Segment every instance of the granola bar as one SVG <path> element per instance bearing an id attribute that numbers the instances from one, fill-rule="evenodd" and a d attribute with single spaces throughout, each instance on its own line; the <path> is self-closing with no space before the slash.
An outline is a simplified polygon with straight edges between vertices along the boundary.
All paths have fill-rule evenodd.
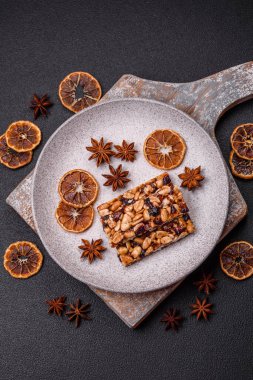
<path id="1" fill-rule="evenodd" d="M 164 173 L 137 187 L 126 192 L 122 195 L 108 202 L 98 206 L 98 210 L 104 230 L 108 237 L 110 243 L 112 247 L 116 247 L 119 243 L 131 240 L 148 232 L 156 229 L 160 226 L 189 211 L 180 190 L 175 186 L 172 183 L 168 173 Z"/>
<path id="2" fill-rule="evenodd" d="M 145 233 L 143 236 L 134 238 L 134 240 L 131 240 L 117 246 L 118 256 L 119 259 L 124 266 L 128 266 L 136 262 L 141 260 L 152 253 L 157 251 L 181 239 L 194 232 L 195 228 L 193 223 L 190 218 L 190 217 L 187 213 L 180 216 L 172 221 L 167 223 L 160 227 L 155 231 Z"/>

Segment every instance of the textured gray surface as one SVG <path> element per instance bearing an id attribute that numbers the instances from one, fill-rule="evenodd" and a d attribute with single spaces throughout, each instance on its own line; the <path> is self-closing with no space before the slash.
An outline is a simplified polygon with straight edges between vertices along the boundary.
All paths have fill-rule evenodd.
<path id="1" fill-rule="evenodd" d="M 195 121 L 176 109 L 162 103 L 148 100 L 127 99 L 108 102 L 95 106 L 76 115 L 64 123 L 51 138 L 42 151 L 35 169 L 33 180 L 33 214 L 37 231 L 46 249 L 61 267 L 76 278 L 93 286 L 114 292 L 139 293 L 157 290 L 176 283 L 193 271 L 204 261 L 216 244 L 223 230 L 227 215 L 229 195 L 227 172 L 218 148 L 204 130 Z M 199 191 L 183 191 L 185 200 L 190 210 L 190 214 L 196 226 L 196 233 L 154 254 L 135 265 L 126 268 L 121 265 L 114 250 L 109 247 L 98 216 L 96 213 L 92 226 L 82 234 L 68 233 L 59 226 L 55 217 L 55 210 L 59 202 L 57 188 L 60 178 L 67 172 L 75 168 L 82 168 L 94 175 L 99 184 L 100 191 L 94 206 L 95 207 L 123 193 L 120 189 L 113 193 L 111 189 L 103 186 L 104 179 L 101 175 L 109 170 L 102 166 L 97 168 L 94 162 L 87 161 L 90 155 L 83 147 L 90 145 L 90 135 L 99 138 L 103 137 L 108 142 L 113 135 L 113 142 L 119 144 L 123 139 L 128 140 L 130 135 L 135 142 L 135 147 L 139 152 L 134 163 L 123 163 L 123 169 L 129 170 L 131 180 L 126 189 L 135 187 L 162 172 L 148 164 L 142 152 L 144 140 L 153 130 L 166 128 L 173 129 L 183 137 L 187 144 L 186 154 L 182 164 L 170 172 L 173 183 L 180 185 L 178 174 L 183 171 L 184 166 L 194 168 L 200 165 L 205 176 L 205 182 Z M 107 248 L 102 261 L 97 260 L 91 266 L 86 261 L 81 261 L 78 247 L 81 238 L 103 238 Z M 118 165 L 115 159 L 111 164 Z M 51 168 L 49 176 L 47 168 Z"/>
<path id="2" fill-rule="evenodd" d="M 104 93 L 125 73 L 131 73 L 144 78 L 168 82 L 190 82 L 252 59 L 252 28 L 253 8 L 252 1 L 221 0 L 206 2 L 186 1 L 127 1 L 122 2 L 86 1 L 36 1 L 17 2 L 1 0 L 1 69 L 0 127 L 2 134 L 10 121 L 32 117 L 27 105 L 34 90 L 40 93 L 49 92 L 55 104 L 48 119 L 39 119 L 38 123 L 43 133 L 43 142 L 35 152 L 33 162 L 16 173 L 1 167 L 0 172 L 1 215 L 0 224 L 1 228 L 0 247 L 2 253 L 12 241 L 26 239 L 35 242 L 43 252 L 45 259 L 41 273 L 24 282 L 13 280 L 0 265 L 1 284 L 0 289 L 1 306 L 0 321 L 1 344 L 0 356 L 1 378 L 26 380 L 77 379 L 159 379 L 216 380 L 252 379 L 252 371 L 252 279 L 241 283 L 230 280 L 219 270 L 218 253 L 226 244 L 238 239 L 253 241 L 252 228 L 252 183 L 235 179 L 248 205 L 249 214 L 217 247 L 199 271 L 188 277 L 179 288 L 158 307 L 139 329 L 131 331 L 122 322 L 89 288 L 65 273 L 51 258 L 43 247 L 38 237 L 5 202 L 6 197 L 33 168 L 44 144 L 56 128 L 64 122 L 71 114 L 60 105 L 56 94 L 59 81 L 67 74 L 76 69 L 84 69 L 94 74 L 101 82 Z M 84 301 L 92 303 L 92 322 L 83 324 L 77 331 L 67 321 L 48 316 L 44 299 L 67 293 L 69 302 L 80 296 Z M 198 293 L 192 283 L 203 270 L 213 270 L 219 281 L 217 290 L 209 299 L 214 303 L 215 314 L 209 323 L 199 322 L 189 316 L 189 305 Z M 230 150 L 229 137 L 235 125 L 252 120 L 253 102 L 249 101 L 231 110 L 222 117 L 218 124 L 216 134 L 224 157 L 228 163 Z M 163 311 L 174 306 L 180 308 L 186 319 L 178 334 L 166 333 L 160 321 Z"/>
<path id="3" fill-rule="evenodd" d="M 124 75 L 103 98 L 107 100 L 128 97 L 136 97 L 141 96 L 147 98 L 156 98 L 158 93 L 163 102 L 172 103 L 186 112 L 192 113 L 198 105 L 196 98 L 201 101 L 201 97 L 195 94 L 209 93 L 210 100 L 212 103 L 209 108 L 204 107 L 210 111 L 207 117 L 208 121 L 204 121 L 198 107 L 198 114 L 194 116 L 200 118 L 211 135 L 215 141 L 214 130 L 215 124 L 218 118 L 217 109 L 222 113 L 227 109 L 244 100 L 251 97 L 252 67 L 252 63 L 246 63 L 229 69 L 193 83 L 177 84 L 148 81 L 129 75 Z M 107 304 L 110 308 L 116 312 L 129 327 L 136 327 L 165 297 L 169 295 L 177 285 L 155 292 L 131 296 L 104 291 L 92 288 Z M 10 194 L 7 201 L 26 221 L 34 229 L 31 204 L 31 174 Z M 240 194 L 233 178 L 229 171 L 230 187 L 230 199 L 229 212 L 225 227 L 222 236 L 223 237 L 245 216 L 247 209 L 245 202 Z M 211 120 L 213 120 L 213 125 L 211 129 Z M 190 98 L 192 106 L 188 103 Z M 206 98 L 204 105 L 208 103 Z M 227 97 L 232 103 L 228 102 Z M 214 88 L 217 92 L 215 95 Z"/>

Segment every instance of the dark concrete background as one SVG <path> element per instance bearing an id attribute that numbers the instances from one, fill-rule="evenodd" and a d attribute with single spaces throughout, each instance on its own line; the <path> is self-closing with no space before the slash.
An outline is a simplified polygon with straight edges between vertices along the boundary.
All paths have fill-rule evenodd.
<path id="1" fill-rule="evenodd" d="M 3 133 L 10 122 L 20 119 L 32 119 L 32 114 L 28 107 L 31 96 L 35 91 L 39 94 L 48 93 L 55 104 L 48 119 L 39 118 L 38 123 L 43 133 L 43 142 L 36 151 L 31 164 L 17 171 L 12 171 L 0 166 L 0 245 L 2 258 L 7 245 L 16 240 L 31 240 L 42 249 L 45 259 L 41 273 L 25 281 L 12 279 L 0 265 L 0 379 L 194 379 L 252 379 L 252 314 L 252 279 L 242 282 L 237 282 L 225 276 L 219 267 L 218 253 L 227 243 L 239 239 L 253 241 L 252 220 L 253 205 L 252 196 L 252 181 L 236 180 L 249 208 L 249 215 L 214 251 L 200 270 L 190 276 L 178 290 L 157 308 L 138 330 L 132 331 L 122 323 L 120 319 L 83 284 L 75 280 L 58 267 L 45 251 L 36 235 L 14 211 L 5 204 L 6 197 L 34 166 L 42 148 L 49 136 L 72 114 L 61 106 L 57 96 L 58 84 L 65 75 L 78 69 L 92 73 L 101 82 L 104 94 L 123 73 L 131 73 L 149 79 L 174 82 L 192 81 L 252 59 L 252 33 L 253 5 L 252 1 L 91 1 L 20 1 L 0 0 L 1 53 L 0 95 L 0 132 Z M 79 330 L 66 321 L 47 315 L 45 300 L 65 293 L 71 301 L 80 296 L 85 302 L 91 302 L 93 321 L 82 324 Z M 203 270 L 213 270 L 219 281 L 217 291 L 209 298 L 215 305 L 215 315 L 207 322 L 198 322 L 189 315 L 189 305 L 198 293 L 192 283 Z M 244 122 L 252 122 L 253 100 L 231 110 L 221 119 L 217 128 L 218 139 L 226 161 L 230 153 L 229 137 L 235 125 Z M 159 322 L 164 312 L 171 306 L 179 307 L 186 318 L 182 329 L 178 333 L 164 332 L 164 326 Z"/>

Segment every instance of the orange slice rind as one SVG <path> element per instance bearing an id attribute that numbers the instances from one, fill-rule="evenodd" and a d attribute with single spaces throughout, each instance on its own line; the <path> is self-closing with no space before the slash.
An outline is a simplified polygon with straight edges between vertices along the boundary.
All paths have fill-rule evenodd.
<path id="1" fill-rule="evenodd" d="M 79 71 L 71 73 L 64 78 L 60 83 L 58 92 L 61 103 L 65 107 L 71 111 L 76 113 L 98 102 L 102 94 L 101 87 L 98 81 L 90 73 L 84 72 Z M 77 92 L 79 88 L 82 95 L 78 97 Z"/>
<path id="2" fill-rule="evenodd" d="M 56 218 L 60 226 L 65 230 L 69 232 L 79 233 L 84 231 L 88 229 L 91 225 L 93 221 L 94 215 L 94 210 L 91 205 L 84 208 L 75 208 L 70 206 L 63 202 L 60 202 L 56 210 Z"/>
<path id="3" fill-rule="evenodd" d="M 43 261 L 43 256 L 42 254 L 35 244 L 25 241 L 18 241 L 11 244 L 6 250 L 4 256 L 4 267 L 12 277 L 21 279 L 25 279 L 30 277 L 38 273 L 42 265 Z"/>
<path id="4" fill-rule="evenodd" d="M 229 160 L 231 168 L 233 175 L 234 175 L 240 178 L 247 179 L 253 179 L 253 160 L 246 160 L 240 157 L 233 151 L 231 151 Z"/>
<path id="5" fill-rule="evenodd" d="M 232 148 L 238 156 L 244 159 L 251 160 L 253 160 L 253 124 L 249 123 L 245 124 L 242 124 L 236 127 L 233 132 L 230 139 Z"/>
<path id="6" fill-rule="evenodd" d="M 84 170 L 80 169 L 76 169 L 68 172 L 64 174 L 60 181 L 58 189 L 61 200 L 68 205 L 77 208 L 81 208 L 86 207 L 94 202 L 97 196 L 98 192 L 98 184 L 94 177 L 88 172 Z"/>
<path id="7" fill-rule="evenodd" d="M 5 134 L 7 145 L 12 149 L 18 152 L 25 152 L 33 150 L 37 146 L 38 146 L 41 141 L 41 132 L 39 128 L 33 123 L 29 121 L 25 121 L 21 120 L 22 121 L 17 121 L 9 125 L 9 126 Z"/>
<path id="8" fill-rule="evenodd" d="M 144 147 L 143 149 L 146 160 L 153 166 L 160 169 L 167 170 L 172 169 L 180 165 L 184 158 L 186 150 L 186 145 L 182 137 L 177 133 L 169 129 L 163 130 L 157 130 L 153 131 L 150 135 L 148 135 L 144 143 Z"/>
<path id="9" fill-rule="evenodd" d="M 0 162 L 7 167 L 11 169 L 17 169 L 24 166 L 29 163 L 31 162 L 33 154 L 32 151 L 19 153 L 8 147 L 6 140 L 5 135 L 1 135 L 3 136 L 0 136 Z"/>
<path id="10" fill-rule="evenodd" d="M 220 254 L 220 264 L 222 269 L 225 274 L 232 278 L 236 280 L 243 280 L 252 276 L 253 272 L 253 246 L 249 243 L 245 241 L 239 241 L 229 244 Z"/>

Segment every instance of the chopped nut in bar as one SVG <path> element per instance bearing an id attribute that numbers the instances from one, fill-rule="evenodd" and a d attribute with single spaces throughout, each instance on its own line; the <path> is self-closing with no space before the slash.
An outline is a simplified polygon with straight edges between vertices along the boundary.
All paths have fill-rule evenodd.
<path id="1" fill-rule="evenodd" d="M 108 237 L 111 246 L 114 247 L 121 243 L 131 240 L 148 232 L 154 230 L 177 217 L 188 212 L 188 208 L 178 187 L 174 186 L 168 174 L 164 173 L 126 192 L 122 195 L 108 202 L 98 206 L 98 210 L 104 230 Z"/>
<path id="2" fill-rule="evenodd" d="M 195 228 L 193 223 L 190 218 L 191 217 L 187 214 L 182 215 L 170 222 L 165 224 L 154 231 L 147 232 L 143 235 L 139 237 L 135 237 L 134 240 L 127 241 L 124 243 L 117 246 L 118 257 L 123 266 L 128 266 L 136 262 L 141 260 L 152 253 L 157 251 L 181 239 L 194 232 Z"/>

